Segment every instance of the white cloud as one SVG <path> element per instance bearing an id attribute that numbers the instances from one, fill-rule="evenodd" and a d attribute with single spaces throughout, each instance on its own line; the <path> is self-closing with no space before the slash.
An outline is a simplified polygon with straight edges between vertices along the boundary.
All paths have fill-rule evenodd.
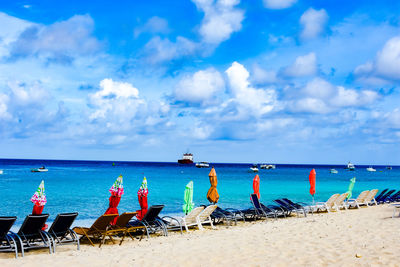
<path id="1" fill-rule="evenodd" d="M 286 68 L 285 67 L 284 73 L 285 75 L 293 77 L 301 77 L 306 76 L 315 75 L 317 71 L 316 56 L 314 52 L 307 54 L 306 55 L 297 57 L 294 63 Z"/>
<path id="2" fill-rule="evenodd" d="M 167 61 L 179 59 L 183 57 L 191 55 L 196 52 L 198 48 L 198 44 L 195 43 L 183 37 L 179 36 L 177 37 L 175 42 L 171 42 L 168 38 L 163 39 L 157 35 L 151 39 L 146 45 L 144 49 L 146 56 L 147 54 L 147 59 L 150 63 L 155 64 Z"/>
<path id="3" fill-rule="evenodd" d="M 216 45 L 220 44 L 220 43 L 229 39 L 232 33 L 239 31 L 242 27 L 241 23 L 244 18 L 244 12 L 241 10 L 235 8 L 235 6 L 239 4 L 241 0 L 192 0 L 196 5 L 198 9 L 202 10 L 205 14 L 201 25 L 199 31 L 204 43 Z"/>
<path id="4" fill-rule="evenodd" d="M 143 33 L 147 33 L 158 34 L 156 33 L 166 34 L 170 32 L 169 26 L 168 25 L 168 21 L 162 18 L 155 16 L 149 19 L 143 26 L 140 26 L 134 29 L 134 37 L 136 38 Z"/>
<path id="5" fill-rule="evenodd" d="M 249 78 L 249 73 L 245 67 L 237 62 L 233 62 L 233 64 L 226 71 L 230 87 L 230 91 L 233 97 L 229 101 L 237 105 L 239 116 L 249 116 L 247 115 L 261 116 L 272 111 L 276 103 L 276 95 L 274 90 L 270 90 L 258 89 L 254 88 L 250 85 Z"/>
<path id="6" fill-rule="evenodd" d="M 300 35 L 302 39 L 309 39 L 317 37 L 319 35 L 324 31 L 326 24 L 328 20 L 328 15 L 325 9 L 316 10 L 312 8 L 310 8 L 304 12 L 300 18 L 300 24 L 302 25 L 303 29 Z"/>
<path id="7" fill-rule="evenodd" d="M 225 86 L 224 81 L 221 75 L 217 70 L 211 68 L 206 70 L 197 72 L 191 76 L 187 76 L 182 79 L 178 84 L 175 90 L 174 94 L 176 100 L 194 103 L 201 103 L 208 100 L 212 97 L 215 97 L 217 93 L 222 91 Z"/>
<path id="8" fill-rule="evenodd" d="M 0 94 L 0 120 L 7 120 L 11 119 L 12 116 L 11 115 L 8 111 L 8 105 L 9 99 L 8 95 L 4 94 Z"/>
<path id="9" fill-rule="evenodd" d="M 94 29 L 94 20 L 88 15 L 76 15 L 67 20 L 58 22 L 47 26 L 36 24 L 25 29 L 16 41 L 10 44 L 11 57 L 20 58 L 18 57 L 37 56 L 59 62 L 66 62 L 70 61 L 76 56 L 91 55 L 99 51 L 101 44 L 92 34 Z"/>
<path id="10" fill-rule="evenodd" d="M 273 83 L 277 82 L 277 74 L 275 71 L 271 71 L 265 70 L 258 66 L 259 65 L 254 65 L 252 71 L 251 79 L 254 83 L 259 84 L 264 84 Z"/>
<path id="11" fill-rule="evenodd" d="M 357 79 L 365 83 L 373 85 L 381 85 L 390 84 L 391 81 L 396 80 L 400 80 L 400 36 L 396 36 L 388 40 L 380 51 L 378 51 L 373 61 L 369 61 L 356 67 L 354 73 Z"/>
<path id="12" fill-rule="evenodd" d="M 288 8 L 295 4 L 298 1 L 296 0 L 263 0 L 264 5 L 266 8 L 273 9 L 283 9 Z"/>

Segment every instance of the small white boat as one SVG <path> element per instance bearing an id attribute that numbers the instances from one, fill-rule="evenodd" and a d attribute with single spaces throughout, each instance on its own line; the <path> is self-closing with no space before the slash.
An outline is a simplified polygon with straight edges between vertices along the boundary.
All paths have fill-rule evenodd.
<path id="1" fill-rule="evenodd" d="M 205 162 L 199 162 L 194 165 L 198 168 L 209 168 L 209 163 Z"/>
<path id="2" fill-rule="evenodd" d="M 366 168 L 367 171 L 372 172 L 376 172 L 376 168 L 375 170 L 374 168 L 370 166 L 371 167 Z"/>
<path id="3" fill-rule="evenodd" d="M 347 165 L 346 169 L 351 170 L 349 171 L 354 171 L 355 169 L 354 163 L 353 165 L 350 161 Z"/>
<path id="4" fill-rule="evenodd" d="M 337 174 L 339 172 L 335 169 L 330 169 L 330 173 L 335 174 Z"/>
<path id="5" fill-rule="evenodd" d="M 49 170 L 43 166 L 39 168 L 37 168 L 31 169 L 31 172 L 46 172 Z"/>
<path id="6" fill-rule="evenodd" d="M 0 169 L 0 175 L 4 173 L 3 170 Z"/>
<path id="7" fill-rule="evenodd" d="M 388 170 L 392 170 L 392 167 L 391 166 L 387 166 L 386 169 Z"/>
<path id="8" fill-rule="evenodd" d="M 271 164 L 264 164 L 260 165 L 260 168 L 263 169 L 274 169 L 277 167 L 275 165 Z"/>
<path id="9" fill-rule="evenodd" d="M 255 164 L 252 165 L 254 166 L 250 167 L 249 172 L 258 172 L 259 170 L 257 165 Z"/>

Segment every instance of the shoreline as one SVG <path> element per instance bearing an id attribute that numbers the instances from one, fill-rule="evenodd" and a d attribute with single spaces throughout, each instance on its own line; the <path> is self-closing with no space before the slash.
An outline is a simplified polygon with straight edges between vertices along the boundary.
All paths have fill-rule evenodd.
<path id="1" fill-rule="evenodd" d="M 0 253 L 0 260 L 3 266 L 37 266 L 61 264 L 67 263 L 80 266 L 109 266 L 117 264 L 123 266 L 152 266 L 156 265 L 171 266 L 238 266 L 246 264 L 252 266 L 331 266 L 348 265 L 352 266 L 377 265 L 395 266 L 398 262 L 398 255 L 400 255 L 400 241 L 397 237 L 399 217 L 391 218 L 393 209 L 389 204 L 365 208 L 329 213 L 309 214 L 306 218 L 293 216 L 285 219 L 239 223 L 235 226 L 218 225 L 216 230 L 211 230 L 208 226 L 205 231 L 192 230 L 188 233 L 169 232 L 167 237 L 162 236 L 145 238 L 141 241 L 128 239 L 121 245 L 105 244 L 102 248 L 94 247 L 85 244 L 81 246 L 81 250 L 77 251 L 75 246 L 70 245 L 57 247 L 57 253 L 51 256 L 44 250 L 34 250 L 27 252 L 24 258 L 14 259 L 12 253 Z"/>

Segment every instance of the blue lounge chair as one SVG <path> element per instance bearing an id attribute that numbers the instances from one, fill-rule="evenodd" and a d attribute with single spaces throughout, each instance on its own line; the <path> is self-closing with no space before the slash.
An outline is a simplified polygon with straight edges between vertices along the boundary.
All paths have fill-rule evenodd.
<path id="1" fill-rule="evenodd" d="M 389 202 L 390 196 L 397 190 L 391 189 L 393 190 L 390 190 L 385 194 L 378 200 L 377 201 L 378 204 L 383 204 L 387 202 Z"/>
<path id="2" fill-rule="evenodd" d="M 167 236 L 167 231 L 166 227 L 161 218 L 158 217 L 161 211 L 164 207 L 164 205 L 152 205 L 148 210 L 144 216 L 141 220 L 133 220 L 129 222 L 129 225 L 133 227 L 142 226 L 146 228 L 147 237 L 149 238 L 149 234 L 152 233 L 162 232 L 164 236 Z"/>
<path id="3" fill-rule="evenodd" d="M 387 188 L 383 190 L 382 190 L 379 195 L 375 197 L 375 199 L 379 204 L 379 202 L 381 199 L 386 193 L 389 189 Z"/>
<path id="4" fill-rule="evenodd" d="M 266 219 L 269 218 L 277 218 L 277 215 L 275 211 L 271 209 L 266 206 L 261 204 L 256 194 L 251 194 L 251 201 L 253 205 L 255 212 L 256 213 L 258 218 L 260 218 L 265 217 Z"/>

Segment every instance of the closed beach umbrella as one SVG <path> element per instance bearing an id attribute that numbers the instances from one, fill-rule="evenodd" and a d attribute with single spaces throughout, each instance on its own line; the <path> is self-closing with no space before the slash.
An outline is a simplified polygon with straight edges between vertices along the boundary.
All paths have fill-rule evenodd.
<path id="1" fill-rule="evenodd" d="M 141 220 L 143 218 L 147 211 L 148 207 L 147 199 L 148 193 L 147 180 L 145 176 L 144 178 L 140 188 L 139 189 L 137 195 L 138 193 L 138 199 L 141 209 L 136 211 L 139 213 L 136 216 L 138 220 Z"/>
<path id="2" fill-rule="evenodd" d="M 258 198 L 259 200 L 260 198 L 260 194 L 259 190 L 260 184 L 260 179 L 258 174 L 254 177 L 253 182 L 253 186 L 254 194 L 256 194 Z"/>
<path id="3" fill-rule="evenodd" d="M 118 210 L 117 208 L 122 196 L 124 192 L 123 185 L 123 179 L 122 175 L 120 175 L 109 190 L 111 194 L 110 198 L 109 199 L 109 206 L 105 213 L 106 214 L 118 214 Z M 113 225 L 116 223 L 117 217 L 110 223 Z"/>
<path id="4" fill-rule="evenodd" d="M 44 180 L 42 180 L 38 188 L 34 194 L 31 198 L 31 202 L 35 203 L 34 204 L 33 210 L 32 213 L 34 215 L 38 215 L 42 214 L 42 213 L 44 206 L 47 202 L 46 196 L 45 193 Z"/>
<path id="5" fill-rule="evenodd" d="M 313 198 L 313 203 L 314 201 L 314 197 L 316 190 L 316 173 L 315 169 L 312 169 L 309 175 L 310 189 L 310 194 L 311 194 Z"/>
<path id="6" fill-rule="evenodd" d="M 184 193 L 184 201 L 183 210 L 185 214 L 186 214 L 190 213 L 193 209 L 194 208 L 193 197 L 193 181 L 191 181 L 186 185 Z"/>
<path id="7" fill-rule="evenodd" d="M 351 180 L 350 178 L 350 183 L 348 189 L 349 190 L 345 193 L 348 193 L 347 199 L 350 199 L 352 195 L 352 191 L 354 187 L 355 181 L 356 183 L 356 179 L 354 176 Z"/>
<path id="8" fill-rule="evenodd" d="M 207 199 L 212 203 L 217 203 L 219 198 L 219 195 L 216 187 L 218 182 L 217 180 L 217 176 L 214 168 L 213 166 L 209 174 L 209 178 L 211 186 L 207 194 Z"/>

